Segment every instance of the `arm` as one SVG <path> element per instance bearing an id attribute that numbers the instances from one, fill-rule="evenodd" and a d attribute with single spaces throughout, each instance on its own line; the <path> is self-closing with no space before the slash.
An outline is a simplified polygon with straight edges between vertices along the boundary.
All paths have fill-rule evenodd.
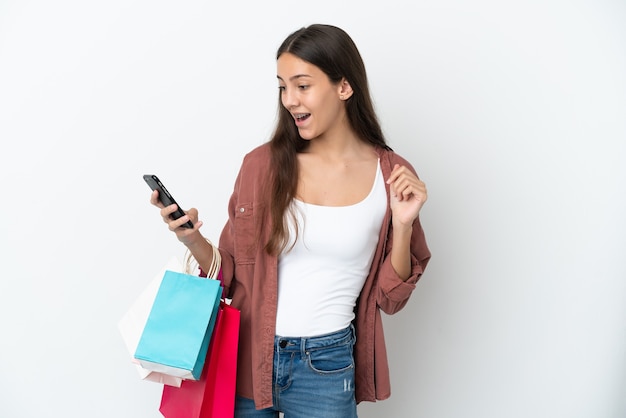
<path id="1" fill-rule="evenodd" d="M 406 304 L 416 286 L 416 284 L 421 277 L 430 259 L 431 255 L 424 237 L 424 233 L 418 218 L 414 221 L 411 234 L 409 256 L 409 272 L 408 277 L 404 278 L 398 274 L 393 264 L 394 244 L 396 240 L 393 227 L 388 235 L 388 242 L 385 257 L 377 273 L 378 277 L 377 303 L 383 312 L 390 314 L 394 314 L 403 308 Z"/>
<path id="2" fill-rule="evenodd" d="M 387 180 L 389 187 L 389 203 L 391 215 L 390 225 L 380 238 L 382 248 L 384 248 L 383 260 L 377 271 L 377 304 L 386 314 L 392 314 L 403 308 L 411 295 L 431 256 L 425 238 L 419 217 L 419 213 L 427 198 L 426 187 L 419 179 L 413 167 L 403 159 L 395 160 L 401 164 L 394 164 Z"/>
<path id="3" fill-rule="evenodd" d="M 425 185 L 410 168 L 396 164 L 387 182 L 390 186 L 390 207 L 392 212 L 393 236 L 391 255 L 391 263 L 398 276 L 403 280 L 407 280 L 411 273 L 411 239 L 413 231 L 413 224 L 417 218 L 421 209 L 427 198 L 427 193 Z"/>

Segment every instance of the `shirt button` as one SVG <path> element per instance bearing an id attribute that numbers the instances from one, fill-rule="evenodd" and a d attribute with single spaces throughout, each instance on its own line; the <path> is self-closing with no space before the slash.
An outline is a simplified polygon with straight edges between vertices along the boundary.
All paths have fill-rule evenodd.
<path id="1" fill-rule="evenodd" d="M 245 212 L 245 208 L 242 207 L 239 209 L 240 213 L 241 213 Z"/>

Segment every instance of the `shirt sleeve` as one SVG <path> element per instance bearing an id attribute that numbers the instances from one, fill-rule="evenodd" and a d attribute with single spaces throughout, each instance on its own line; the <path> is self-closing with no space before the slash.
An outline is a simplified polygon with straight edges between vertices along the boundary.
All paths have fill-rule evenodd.
<path id="1" fill-rule="evenodd" d="M 411 262 L 411 272 L 407 280 L 402 280 L 398 275 L 392 265 L 390 256 L 393 244 L 393 227 L 391 223 L 383 245 L 385 246 L 383 261 L 378 272 L 377 289 L 377 303 L 383 312 L 390 314 L 394 314 L 404 307 L 411 295 L 423 273 L 431 257 L 431 254 L 426 241 L 424 232 L 419 217 L 414 221 L 410 244 Z M 403 158 L 392 152 L 391 157 L 391 166 L 396 163 L 403 164 L 409 168 L 417 175 L 416 171 L 410 163 Z"/>
<path id="2" fill-rule="evenodd" d="M 235 233 L 235 213 L 238 202 L 238 191 L 240 187 L 243 168 L 243 165 L 237 176 L 235 183 L 233 192 L 229 200 L 228 207 L 228 219 L 222 230 L 219 241 L 219 248 L 222 258 L 222 264 L 221 269 L 222 281 L 224 288 L 223 294 L 227 298 L 231 296 L 230 288 L 234 277 L 235 265 L 234 259 Z"/>

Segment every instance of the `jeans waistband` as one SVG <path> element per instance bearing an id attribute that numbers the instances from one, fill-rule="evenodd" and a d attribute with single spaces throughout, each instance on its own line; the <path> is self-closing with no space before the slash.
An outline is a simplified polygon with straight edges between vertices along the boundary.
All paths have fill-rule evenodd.
<path id="1" fill-rule="evenodd" d="M 355 339 L 355 333 L 353 325 L 350 326 L 338 331 L 322 335 L 310 337 L 290 337 L 276 336 L 274 346 L 276 351 L 281 352 L 301 352 L 326 348 L 347 343 L 349 341 Z"/>

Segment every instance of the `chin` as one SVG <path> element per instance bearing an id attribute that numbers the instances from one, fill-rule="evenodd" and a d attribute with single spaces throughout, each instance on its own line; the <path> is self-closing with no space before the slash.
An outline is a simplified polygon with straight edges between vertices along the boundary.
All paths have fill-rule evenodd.
<path id="1" fill-rule="evenodd" d="M 316 136 L 310 133 L 304 132 L 300 130 L 299 129 L 299 134 L 302 139 L 305 140 L 311 140 L 315 138 Z"/>

